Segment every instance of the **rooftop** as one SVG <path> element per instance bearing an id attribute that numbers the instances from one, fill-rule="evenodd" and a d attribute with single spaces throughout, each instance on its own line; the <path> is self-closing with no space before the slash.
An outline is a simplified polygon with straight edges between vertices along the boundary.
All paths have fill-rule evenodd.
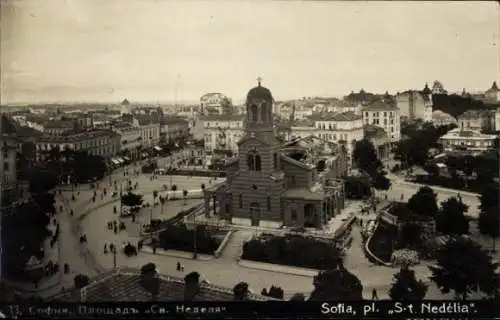
<path id="1" fill-rule="evenodd" d="M 298 138 L 284 143 L 281 150 L 283 155 L 287 161 L 302 165 L 303 166 L 310 169 L 316 167 L 318 161 L 323 160 L 329 157 L 335 157 L 339 152 L 341 147 L 339 144 L 333 143 L 311 135 L 304 138 Z"/>
<path id="2" fill-rule="evenodd" d="M 395 111 L 399 110 L 397 107 L 390 103 L 387 103 L 380 100 L 376 100 L 364 106 L 363 105 L 362 111 Z"/>
<path id="3" fill-rule="evenodd" d="M 486 110 L 468 110 L 459 116 L 457 117 L 460 119 L 476 119 L 489 116 L 488 115 L 488 111 Z"/>
<path id="4" fill-rule="evenodd" d="M 245 119 L 245 115 L 230 115 L 216 114 L 212 114 L 210 115 L 206 115 L 202 116 L 201 115 L 199 119 L 203 121 L 242 121 Z"/>
<path id="5" fill-rule="evenodd" d="M 96 138 L 110 136 L 110 137 L 117 136 L 117 134 L 110 130 L 93 130 L 91 131 L 86 131 L 79 133 L 73 133 L 70 135 L 56 135 L 44 134 L 37 138 L 37 142 L 59 143 L 83 141 Z"/>
<path id="6" fill-rule="evenodd" d="M 68 302 L 75 302 L 79 301 L 94 302 L 103 302 L 101 301 L 116 302 L 151 301 L 151 294 L 146 291 L 140 284 L 141 276 L 140 270 L 131 268 L 120 268 L 102 274 L 91 280 L 89 285 L 88 285 L 78 292 L 78 289 L 73 289 L 67 292 L 52 297 L 51 301 Z M 158 274 L 160 282 L 157 301 L 180 301 L 184 300 L 185 280 L 177 277 Z M 232 289 L 209 284 L 203 281 L 199 284 L 200 289 L 193 299 L 195 301 L 230 301 L 234 300 Z M 254 294 L 250 294 L 248 299 L 256 301 L 263 301 L 272 300 L 272 298 Z"/>

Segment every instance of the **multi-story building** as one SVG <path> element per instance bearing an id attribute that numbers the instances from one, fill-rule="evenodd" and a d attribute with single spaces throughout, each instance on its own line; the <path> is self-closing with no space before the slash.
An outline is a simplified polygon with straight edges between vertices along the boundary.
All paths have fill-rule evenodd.
<path id="1" fill-rule="evenodd" d="M 160 123 L 153 117 L 149 115 L 138 114 L 134 115 L 128 114 L 124 114 L 122 117 L 122 122 L 127 124 L 132 127 L 138 128 L 140 130 L 141 138 L 141 148 L 152 148 L 156 146 L 160 143 Z"/>
<path id="2" fill-rule="evenodd" d="M 205 152 L 209 154 L 214 153 L 218 153 L 230 155 L 235 155 L 238 151 L 238 146 L 237 144 L 243 135 L 244 131 L 244 123 L 245 115 L 206 115 L 200 117 L 200 121 L 203 123 L 204 137 Z"/>
<path id="3" fill-rule="evenodd" d="M 165 117 L 161 119 L 160 136 L 160 141 L 167 143 L 171 143 L 177 141 L 177 140 L 188 139 L 190 135 L 190 128 L 189 123 L 186 119 L 178 117 Z"/>
<path id="4" fill-rule="evenodd" d="M 205 115 L 210 114 L 222 114 L 222 110 L 223 104 L 225 99 L 228 99 L 224 94 L 220 93 L 208 93 L 201 96 L 200 101 L 201 109 L 201 113 Z"/>
<path id="5" fill-rule="evenodd" d="M 314 121 L 315 135 L 320 138 L 330 142 L 345 144 L 349 155 L 352 155 L 356 141 L 362 140 L 364 135 L 363 130 L 363 117 L 351 111 L 340 113 L 325 113 L 317 115 L 313 115 L 310 119 Z"/>
<path id="6" fill-rule="evenodd" d="M 238 143 L 238 157 L 226 162 L 227 179 L 224 183 L 205 189 L 205 205 L 206 215 L 211 216 L 214 212 L 220 219 L 224 219 L 233 224 L 242 225 L 263 226 L 275 228 L 286 227 L 306 227 L 323 228 L 331 218 L 339 213 L 344 206 L 344 191 L 342 177 L 347 173 L 347 152 L 344 146 L 313 137 L 292 140 L 282 144 L 276 137 L 272 112 L 274 100 L 270 91 L 261 86 L 259 81 L 259 85 L 248 92 L 246 101 L 247 113 L 243 136 Z M 209 202 L 213 199 L 216 204 L 212 210 Z"/>
<path id="7" fill-rule="evenodd" d="M 464 113 L 458 116 L 458 127 L 462 130 L 469 130 L 476 131 L 480 132 L 485 130 L 488 131 L 492 129 L 494 122 L 494 113 L 487 110 L 469 110 Z"/>
<path id="8" fill-rule="evenodd" d="M 400 115 L 401 118 L 405 118 L 409 120 L 415 120 L 419 119 L 425 121 L 423 122 L 428 122 L 432 121 L 432 95 L 427 95 L 417 91 L 411 90 L 397 94 L 396 99 L 397 108 L 399 109 Z"/>
<path id="9" fill-rule="evenodd" d="M 113 127 L 113 131 L 117 133 L 120 137 L 120 153 L 127 154 L 134 158 L 137 158 L 142 147 L 142 135 L 141 128 L 128 125 L 129 124 L 118 124 Z"/>
<path id="10" fill-rule="evenodd" d="M 497 85 L 496 80 L 494 83 L 493 81 L 492 87 L 485 91 L 484 95 L 485 97 L 485 101 L 491 102 L 495 103 L 500 101 L 500 90 Z"/>
<path id="11" fill-rule="evenodd" d="M 36 147 L 37 155 L 39 159 L 43 159 L 51 149 L 55 148 L 62 151 L 66 149 L 77 151 L 84 151 L 91 155 L 101 156 L 102 157 L 107 158 L 115 156 L 120 150 L 120 136 L 111 130 L 93 130 L 74 134 L 62 135 L 57 135 L 45 134 L 37 138 Z"/>
<path id="12" fill-rule="evenodd" d="M 390 103 L 386 103 L 380 100 L 376 100 L 371 103 L 363 107 L 362 110 L 363 121 L 365 125 L 372 125 L 377 126 L 382 128 L 387 132 L 388 138 L 392 143 L 400 141 L 400 120 L 399 109 Z"/>
<path id="13" fill-rule="evenodd" d="M 497 145 L 498 140 L 498 136 L 489 134 L 483 134 L 477 131 L 469 130 L 467 129 L 463 130 L 460 128 L 456 128 L 451 130 L 441 137 L 440 136 L 439 142 L 442 146 L 445 151 L 450 151 L 458 149 L 464 150 L 479 151 L 483 151 L 495 148 Z"/>
<path id="14" fill-rule="evenodd" d="M 17 152 L 16 143 L 15 139 L 7 134 L 2 134 L 1 149 L 0 155 L 1 169 L 1 190 L 2 194 L 15 190 L 17 187 L 17 171 L 16 167 L 17 161 Z"/>
<path id="15" fill-rule="evenodd" d="M 494 130 L 498 132 L 499 130 L 500 132 L 500 108 L 497 108 L 494 115 Z"/>
<path id="16" fill-rule="evenodd" d="M 447 94 L 447 92 L 444 88 L 441 82 L 440 82 L 436 80 L 433 84 L 432 91 L 431 89 L 432 94 Z"/>

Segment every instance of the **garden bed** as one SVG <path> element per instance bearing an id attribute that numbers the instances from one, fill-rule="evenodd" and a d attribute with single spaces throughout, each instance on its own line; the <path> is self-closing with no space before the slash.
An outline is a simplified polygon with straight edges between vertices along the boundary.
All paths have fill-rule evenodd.
<path id="1" fill-rule="evenodd" d="M 164 230 L 159 233 L 159 247 L 165 250 L 173 250 L 190 252 L 194 252 L 194 243 L 195 231 L 196 233 L 196 252 L 201 254 L 212 255 L 217 251 L 227 233 L 227 230 L 221 230 L 213 229 L 209 227 L 201 225 L 197 226 L 196 231 L 188 229 L 185 224 L 174 224 L 169 226 Z"/>
<path id="2" fill-rule="evenodd" d="M 392 258 L 392 254 L 394 250 L 394 245 L 397 238 L 398 231 L 398 227 L 380 220 L 378 225 L 373 234 L 368 240 L 367 247 L 372 254 L 385 263 L 390 263 Z M 373 258 L 368 255 L 368 259 L 372 260 Z"/>
<path id="3" fill-rule="evenodd" d="M 317 269 L 333 269 L 337 267 L 342 258 L 342 251 L 334 245 L 334 243 L 316 239 L 312 237 L 306 237 L 299 235 L 293 235 L 277 236 L 268 234 L 264 234 L 259 237 L 244 243 L 241 259 L 267 263 L 285 265 L 304 268 Z"/>

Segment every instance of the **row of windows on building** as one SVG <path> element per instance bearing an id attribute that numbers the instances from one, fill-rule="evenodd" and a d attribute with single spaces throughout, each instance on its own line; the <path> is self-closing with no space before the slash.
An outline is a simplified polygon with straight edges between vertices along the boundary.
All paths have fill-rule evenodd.
<path id="1" fill-rule="evenodd" d="M 241 128 L 243 127 L 243 123 L 240 121 L 236 122 L 220 122 L 222 123 L 216 122 L 205 122 L 204 125 L 205 128 L 216 128 L 220 127 L 229 128 Z"/>
<path id="2" fill-rule="evenodd" d="M 380 112 L 376 111 L 378 112 L 373 112 L 372 115 L 374 117 L 379 117 L 379 116 L 381 112 Z M 384 111 L 383 113 L 383 117 L 387 117 L 388 112 Z M 370 112 L 366 111 L 365 114 L 366 117 L 369 117 Z M 393 112 L 389 112 L 389 117 L 393 117 L 394 116 Z"/>
<path id="3" fill-rule="evenodd" d="M 335 140 L 337 140 L 337 135 L 335 134 L 318 134 L 318 137 L 322 139 L 330 141 Z M 349 141 L 348 140 L 348 134 L 339 134 L 338 136 L 339 140 Z"/>
<path id="4" fill-rule="evenodd" d="M 261 171 L 261 156 L 255 151 L 248 153 L 247 160 L 248 171 Z M 275 170 L 278 169 L 278 154 L 274 152 L 273 157 L 273 167 Z"/>
<path id="5" fill-rule="evenodd" d="M 390 123 L 390 125 L 394 125 L 394 120 L 391 119 L 390 122 L 387 121 L 387 119 L 384 119 L 383 123 L 384 125 L 388 125 L 388 123 Z M 372 123 L 371 124 L 378 125 L 380 125 L 380 123 L 379 119 L 372 119 Z M 370 123 L 369 119 L 365 119 L 365 123 L 368 124 L 370 124 Z"/>

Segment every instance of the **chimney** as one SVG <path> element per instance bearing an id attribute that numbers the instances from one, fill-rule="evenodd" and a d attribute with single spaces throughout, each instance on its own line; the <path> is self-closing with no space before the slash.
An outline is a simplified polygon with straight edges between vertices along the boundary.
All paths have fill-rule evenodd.
<path id="1" fill-rule="evenodd" d="M 200 291 L 200 274 L 197 272 L 192 272 L 187 275 L 186 275 L 184 279 L 185 283 L 184 288 L 184 300 L 187 301 L 192 301 Z"/>

